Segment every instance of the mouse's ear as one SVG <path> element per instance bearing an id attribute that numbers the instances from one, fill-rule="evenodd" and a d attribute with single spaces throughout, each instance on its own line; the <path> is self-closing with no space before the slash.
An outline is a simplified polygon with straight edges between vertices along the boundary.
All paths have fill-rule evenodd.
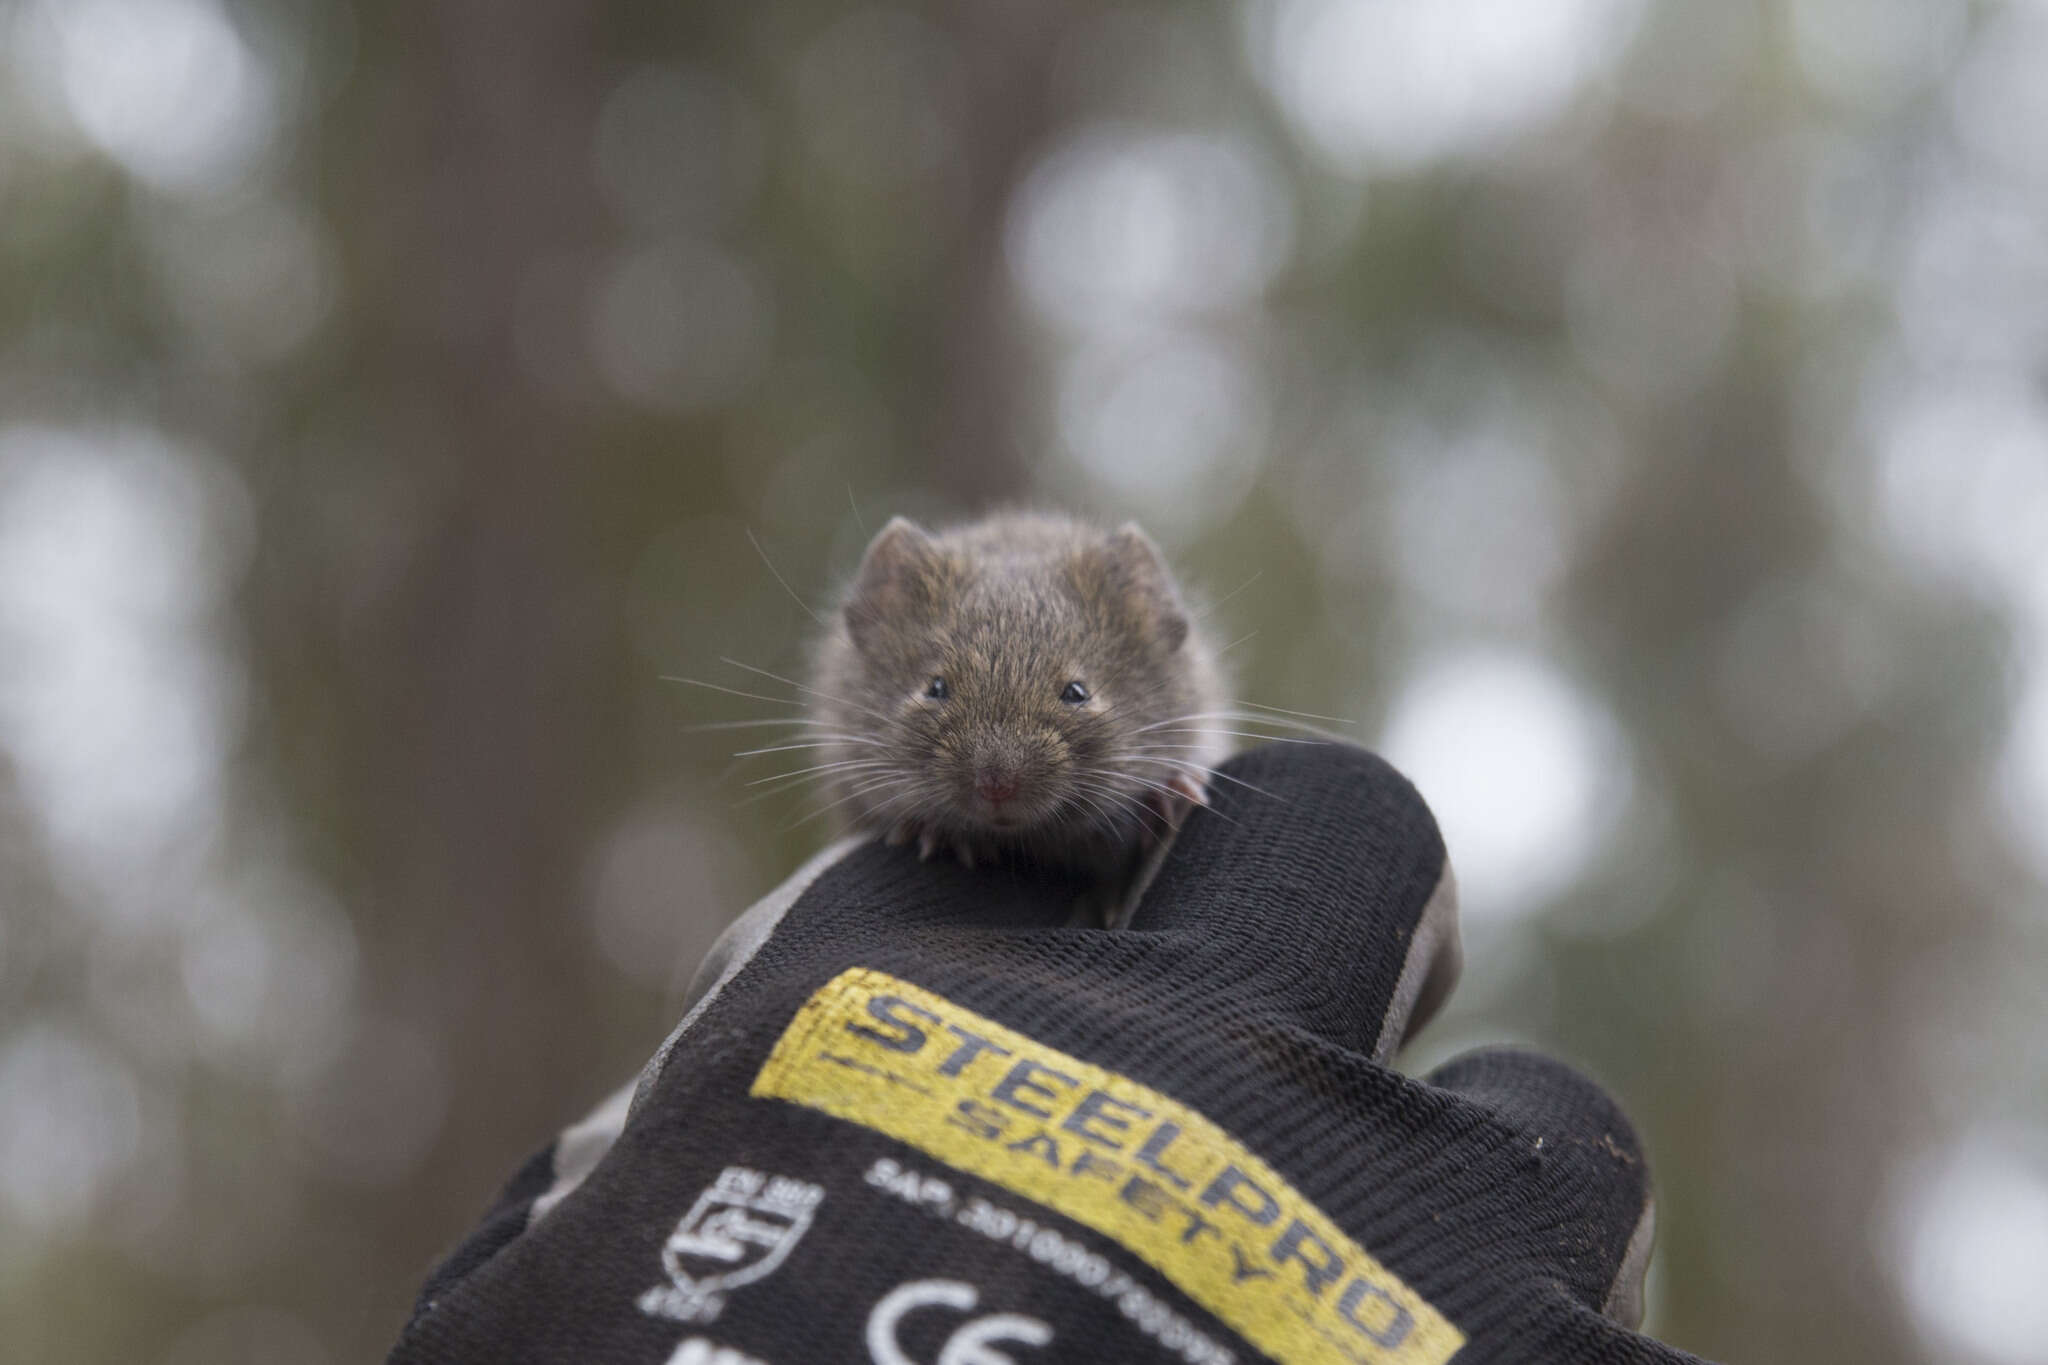
<path id="1" fill-rule="evenodd" d="M 894 516 L 869 544 L 845 601 L 845 619 L 855 647 L 870 653 L 878 632 L 887 623 L 920 620 L 935 606 L 945 568 L 943 556 L 929 533 L 906 517 Z"/>
<path id="2" fill-rule="evenodd" d="M 1162 641 L 1169 650 L 1178 649 L 1188 634 L 1189 622 L 1172 575 L 1161 553 L 1147 534 L 1134 521 L 1125 523 L 1112 533 L 1109 543 L 1112 558 L 1135 598 L 1146 603 Z"/>

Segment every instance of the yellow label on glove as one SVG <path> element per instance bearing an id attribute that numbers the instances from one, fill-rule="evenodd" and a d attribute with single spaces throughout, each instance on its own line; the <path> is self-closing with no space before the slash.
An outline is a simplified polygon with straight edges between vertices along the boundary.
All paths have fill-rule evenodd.
<path id="1" fill-rule="evenodd" d="M 1282 1362 L 1372 1362 L 1376 1365 L 1442 1365 L 1463 1345 L 1465 1335 L 1261 1160 L 1202 1114 L 1147 1086 L 1057 1050 L 909 983 L 877 971 L 851 968 L 823 987 L 800 1009 L 751 1087 L 753 1096 L 789 1100 L 874 1129 L 1087 1225 L 1135 1254 L 1256 1347 Z"/>

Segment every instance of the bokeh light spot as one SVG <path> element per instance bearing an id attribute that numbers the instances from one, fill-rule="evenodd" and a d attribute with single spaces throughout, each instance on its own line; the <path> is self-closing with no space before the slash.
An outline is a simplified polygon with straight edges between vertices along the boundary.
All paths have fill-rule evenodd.
<path id="1" fill-rule="evenodd" d="M 1124 504 L 1148 508 L 1147 520 L 1165 533 L 1218 519 L 1234 508 L 1255 481 L 1261 462 L 1266 400 L 1261 379 L 1244 357 L 1218 342 L 1192 335 L 1163 338 L 1128 350 L 1105 346 L 1079 348 L 1070 358 L 1060 396 L 1060 426 L 1067 452 L 1096 482 Z"/>
<path id="2" fill-rule="evenodd" d="M 1991 593 L 2039 610 L 2048 618 L 2048 405 L 2024 382 L 1985 378 L 1903 392 L 1874 391 L 1867 400 L 1866 422 L 1874 440 L 1878 527 L 1908 565 L 1932 578 Z"/>
<path id="3" fill-rule="evenodd" d="M 1286 261 L 1292 242 L 1291 199 L 1286 185 L 1266 156 L 1237 136 L 1095 128 L 1065 143 L 1029 176 L 1012 206 L 1007 248 L 1012 271 L 1033 311 L 1044 320 L 1079 331 L 1139 328 L 1178 316 L 1240 308 L 1256 300 Z"/>
<path id="4" fill-rule="evenodd" d="M 216 190 L 240 176 L 268 141 L 274 116 L 267 73 L 224 9 L 214 0 L 42 0 L 24 13 L 17 55 L 29 82 L 56 96 L 81 133 L 131 173 L 161 190 Z"/>
<path id="5" fill-rule="evenodd" d="M 2048 1168 L 2023 1156 L 2011 1143 L 1980 1133 L 1959 1142 L 1910 1178 L 1895 1209 L 1895 1269 L 1905 1301 L 1918 1327 L 1945 1359 L 1979 1365 L 2048 1365 L 2048 1296 L 2040 1288 L 2048 1278 Z"/>
<path id="6" fill-rule="evenodd" d="M 750 269 L 717 247 L 687 239 L 678 239 L 623 255 L 596 288 L 590 315 L 590 345 L 598 371 L 620 396 L 659 412 L 685 413 L 719 405 L 737 397 L 752 383 L 767 360 L 772 328 L 768 293 Z"/>
<path id="7" fill-rule="evenodd" d="M 201 346 L 224 351 L 242 361 L 259 364 L 284 359 L 306 342 L 330 313 L 338 291 L 338 266 L 333 246 L 318 223 L 296 207 L 259 196 L 226 210 L 161 221 L 154 236 L 154 266 L 173 308 Z"/>
<path id="8" fill-rule="evenodd" d="M 208 888 L 204 910 L 185 929 L 179 970 L 205 1052 L 225 1071 L 254 1070 L 286 1085 L 298 1084 L 331 1060 L 346 1034 L 359 958 L 355 936 L 341 910 L 281 866 L 255 861 L 228 881 Z"/>
<path id="9" fill-rule="evenodd" d="M 2048 63 L 2048 6 L 2015 4 L 1988 17 L 1976 36 L 1950 91 L 1952 119 L 1963 141 L 1992 167 L 2037 190 L 2048 186 L 2048 151 L 2044 151 L 2040 130 L 2048 124 L 2048 84 L 2041 75 Z"/>
<path id="10" fill-rule="evenodd" d="M 1514 431 L 1491 424 L 1453 435 L 1449 440 L 1420 442 L 1407 451 L 1398 477 L 1390 543 L 1397 573 L 1408 588 L 1440 610 L 1491 620 L 1534 620 L 1567 563 L 1572 546 L 1564 495 L 1550 463 Z"/>
<path id="11" fill-rule="evenodd" d="M 1915 89 L 1951 60 L 1966 21 L 1962 6 L 1954 0 L 1794 0 L 1791 6 L 1792 29 L 1799 63 L 1816 88 L 1843 100 L 1874 105 L 1890 104 Z"/>
<path id="12" fill-rule="evenodd" d="M 1478 152 L 1557 113 L 1594 72 L 1604 69 L 1633 28 L 1637 7 L 1633 0 L 1278 0 L 1250 11 L 1254 61 L 1282 108 L 1313 145 L 1333 161 L 1355 170 L 1406 169 L 1450 155 Z"/>
<path id="13" fill-rule="evenodd" d="M 2048 226 L 2033 194 L 2020 187 L 1969 178 L 1917 206 L 1895 291 L 1901 341 L 1912 363 L 1932 374 L 1974 376 L 2031 369 L 2048 345 L 2048 310 L 2014 308 L 2013 297 L 2048 292 Z"/>
<path id="14" fill-rule="evenodd" d="M 603 842 L 587 875 L 587 904 L 598 946 L 610 963 L 626 976 L 656 988 L 675 986 L 679 971 L 687 972 L 691 949 L 703 950 L 699 935 L 732 903 L 728 894 L 737 882 L 729 831 L 688 802 L 653 802 L 628 814 Z M 794 758 L 783 766 L 791 770 L 809 766 L 816 760 L 796 755 L 773 755 L 768 758 Z"/>
<path id="15" fill-rule="evenodd" d="M 141 1097 L 135 1078 L 119 1057 L 70 1031 L 37 1022 L 19 1032 L 0 1055 L 0 1202 L 12 1216 L 45 1232 L 84 1222 L 109 1181 L 133 1161 L 141 1142 Z"/>
<path id="16" fill-rule="evenodd" d="M 1544 661 L 1524 654 L 1478 651 L 1427 663 L 1404 685 L 1390 712 L 1380 750 L 1416 784 L 1440 824 L 1460 884 L 1462 910 L 1471 921 L 1507 920 L 1539 909 L 1577 876 L 1613 824 L 1629 788 L 1622 745 L 1599 705 Z"/>
<path id="17" fill-rule="evenodd" d="M 147 428 L 85 433 L 56 428 L 18 427 L 0 430 L 0 659 L 0 736 L 42 818 L 57 862 L 92 908 L 118 913 L 162 900 L 166 888 L 152 880 L 167 853 L 203 839 L 220 821 L 227 757 L 239 730 L 241 676 L 218 647 L 216 613 L 242 566 L 247 534 L 236 484 Z"/>
<path id="18" fill-rule="evenodd" d="M 2044 883 L 2048 883 L 2048 660 L 2037 661 L 2013 715 L 2011 727 L 1997 767 L 1996 794 L 2008 835 Z"/>

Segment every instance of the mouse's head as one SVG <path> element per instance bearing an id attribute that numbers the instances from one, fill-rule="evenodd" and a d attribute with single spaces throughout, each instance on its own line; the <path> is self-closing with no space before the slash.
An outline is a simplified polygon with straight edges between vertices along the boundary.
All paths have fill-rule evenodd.
<path id="1" fill-rule="evenodd" d="M 860 737 L 848 753 L 875 766 L 862 769 L 874 798 L 867 808 L 880 824 L 902 820 L 1002 842 L 1024 842 L 1065 829 L 1102 832 L 1143 822 L 1148 795 L 1172 769 L 1132 762 L 1138 752 L 1163 753 L 1190 737 L 1164 731 L 1199 705 L 1190 684 L 1190 621 L 1160 554 L 1135 524 L 1108 533 L 1054 518 L 1006 515 L 937 537 L 898 517 L 873 540 L 842 605 L 845 662 L 832 670 L 817 708 L 833 732 Z"/>

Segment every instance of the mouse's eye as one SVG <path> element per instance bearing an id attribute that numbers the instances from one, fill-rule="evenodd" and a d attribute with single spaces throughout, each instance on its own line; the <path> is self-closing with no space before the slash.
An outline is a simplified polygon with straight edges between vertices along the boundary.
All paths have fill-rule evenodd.
<path id="1" fill-rule="evenodd" d="M 946 700 L 949 695 L 949 688 L 945 678 L 934 676 L 928 683 L 922 696 L 934 700 Z"/>
<path id="2" fill-rule="evenodd" d="M 1079 705 L 1088 701 L 1091 695 L 1087 687 L 1081 681 L 1070 681 L 1064 688 L 1061 694 L 1061 700 L 1071 705 Z"/>

